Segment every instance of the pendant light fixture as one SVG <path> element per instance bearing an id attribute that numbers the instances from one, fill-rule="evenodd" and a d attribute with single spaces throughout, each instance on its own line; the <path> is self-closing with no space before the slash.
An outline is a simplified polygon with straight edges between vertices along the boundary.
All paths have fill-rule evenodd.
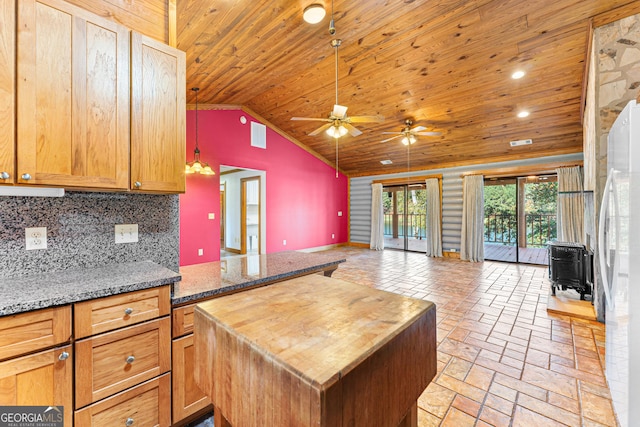
<path id="1" fill-rule="evenodd" d="M 195 141 L 194 160 L 186 164 L 185 169 L 185 174 L 191 174 L 198 173 L 204 175 L 215 175 L 215 173 L 209 165 L 200 161 L 200 152 L 198 142 L 198 94 L 199 88 L 197 87 L 190 89 L 195 92 L 196 101 L 195 104 Z"/>

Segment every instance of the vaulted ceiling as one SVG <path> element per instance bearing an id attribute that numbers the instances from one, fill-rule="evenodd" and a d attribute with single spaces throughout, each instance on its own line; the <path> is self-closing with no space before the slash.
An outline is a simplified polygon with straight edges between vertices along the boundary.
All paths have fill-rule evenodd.
<path id="1" fill-rule="evenodd" d="M 309 136 L 322 122 L 290 120 L 294 116 L 327 118 L 335 102 L 335 71 L 333 38 L 342 39 L 338 64 L 338 102 L 348 108 L 348 116 L 384 115 L 384 122 L 353 124 L 364 133 L 356 138 L 349 135 L 339 138 L 339 168 L 349 176 L 392 173 L 407 171 L 578 152 L 582 150 L 582 128 L 581 117 L 584 89 L 583 79 L 592 24 L 599 25 L 640 11 L 635 0 L 336 0 L 334 4 L 335 36 L 328 34 L 332 3 L 327 0 L 177 0 L 177 47 L 187 52 L 187 87 L 200 86 L 199 103 L 241 105 L 254 112 L 333 165 L 336 159 L 335 139 L 323 133 Z M 443 135 L 421 137 L 408 149 L 397 139 L 382 144 L 383 133 L 400 131 L 406 118 Z M 320 24 L 311 25 L 302 21 L 302 10 L 311 3 L 322 3 L 329 13 Z M 510 140 L 533 139 L 532 145 L 510 147 Z M 518 69 L 527 73 L 517 81 L 510 77 Z M 522 109 L 531 112 L 525 119 L 516 116 Z M 392 165 L 381 165 L 380 160 L 392 160 Z M 188 91 L 188 102 L 194 102 L 193 94 Z"/>

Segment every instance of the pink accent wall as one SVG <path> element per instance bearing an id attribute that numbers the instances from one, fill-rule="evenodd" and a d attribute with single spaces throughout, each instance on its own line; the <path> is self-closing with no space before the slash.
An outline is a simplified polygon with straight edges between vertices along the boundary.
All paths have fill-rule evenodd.
<path id="1" fill-rule="evenodd" d="M 201 152 L 201 161 L 208 162 L 215 172 L 216 176 L 186 175 L 186 192 L 180 196 L 180 266 L 220 260 L 220 185 L 219 165 L 226 165 L 266 171 L 266 224 L 266 253 L 303 249 L 348 242 L 348 178 L 341 174 L 336 178 L 334 169 L 269 128 L 266 132 L 267 148 L 263 149 L 250 146 L 251 122 L 258 120 L 239 110 L 199 110 L 198 115 L 198 141 Z M 187 113 L 187 160 L 192 161 L 195 144 L 195 113 L 190 109 Z M 244 126 L 238 118 L 243 115 L 248 119 Z M 215 213 L 215 220 L 208 219 L 208 213 Z M 203 256 L 198 256 L 198 249 L 203 249 Z M 338 211 L 344 214 L 339 218 Z M 287 246 L 282 244 L 286 238 Z"/>

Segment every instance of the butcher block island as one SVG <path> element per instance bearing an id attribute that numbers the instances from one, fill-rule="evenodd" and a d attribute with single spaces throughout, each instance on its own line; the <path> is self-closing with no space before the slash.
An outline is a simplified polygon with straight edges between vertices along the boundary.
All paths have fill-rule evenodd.
<path id="1" fill-rule="evenodd" d="M 215 425 L 251 426 L 417 426 L 417 399 L 436 374 L 436 312 L 434 303 L 407 297 L 328 277 L 313 275 L 297 278 L 204 302 L 196 306 L 194 317 L 195 363 L 195 381 L 214 403 Z"/>

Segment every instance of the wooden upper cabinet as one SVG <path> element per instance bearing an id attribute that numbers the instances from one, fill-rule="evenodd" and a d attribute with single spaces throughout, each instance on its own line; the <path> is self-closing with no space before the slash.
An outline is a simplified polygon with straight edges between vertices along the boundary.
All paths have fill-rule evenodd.
<path id="1" fill-rule="evenodd" d="M 129 44 L 130 34 L 127 28 L 60 0 L 18 0 L 17 17 L 17 183 L 89 188 L 128 189 L 129 153 L 129 77 L 130 69 Z"/>
<path id="2" fill-rule="evenodd" d="M 7 0 L 0 2 L 0 119 L 0 184 L 12 184 L 14 179 L 15 151 L 14 129 L 15 115 L 15 7 L 14 1 Z"/>
<path id="3" fill-rule="evenodd" d="M 186 83 L 185 78 L 186 66 L 185 53 L 141 34 L 132 31 L 131 54 L 131 189 L 146 192 L 181 193 L 185 191 L 185 153 Z"/>

